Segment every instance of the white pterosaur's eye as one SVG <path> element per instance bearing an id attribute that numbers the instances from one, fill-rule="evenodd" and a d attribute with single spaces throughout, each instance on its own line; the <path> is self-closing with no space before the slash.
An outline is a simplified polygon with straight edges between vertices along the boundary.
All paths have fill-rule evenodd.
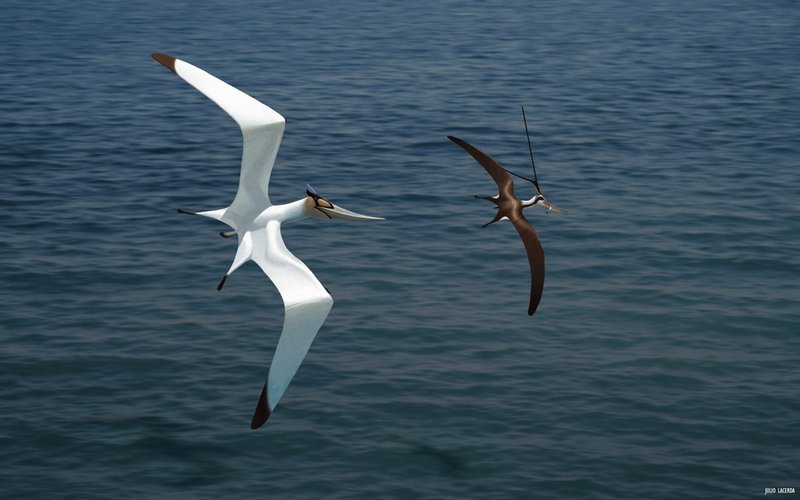
<path id="1" fill-rule="evenodd" d="M 308 196 L 313 200 L 314 204 L 314 208 L 334 209 L 334 206 L 327 200 L 315 193 L 308 193 Z"/>
<path id="2" fill-rule="evenodd" d="M 332 204 L 325 199 L 321 197 L 316 197 L 315 200 L 316 206 L 329 209 L 333 209 L 334 208 Z"/>
<path id="3" fill-rule="evenodd" d="M 308 184 L 306 184 L 306 192 L 308 196 L 312 198 L 315 204 L 315 208 L 319 207 L 324 208 L 330 209 L 334 209 L 334 206 L 327 200 L 321 196 Z"/>

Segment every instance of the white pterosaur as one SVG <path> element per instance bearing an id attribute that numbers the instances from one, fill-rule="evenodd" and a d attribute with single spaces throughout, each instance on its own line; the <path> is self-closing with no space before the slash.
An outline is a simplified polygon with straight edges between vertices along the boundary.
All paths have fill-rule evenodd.
<path id="1" fill-rule="evenodd" d="M 307 266 L 287 249 L 281 237 L 281 225 L 309 216 L 331 219 L 366 220 L 384 220 L 349 211 L 328 201 L 306 184 L 306 196 L 294 202 L 281 205 L 271 205 L 268 195 L 268 184 L 285 126 L 285 119 L 271 108 L 210 74 L 184 61 L 155 52 L 152 57 L 215 102 L 235 120 L 242 130 L 244 144 L 238 191 L 231 205 L 226 208 L 199 212 L 177 211 L 216 219 L 230 226 L 234 231 L 220 233 L 225 237 L 238 236 L 238 247 L 233 262 L 217 287 L 221 290 L 228 276 L 249 260 L 255 261 L 279 290 L 285 304 L 285 318 L 282 332 L 251 423 L 251 428 L 256 429 L 266 422 L 298 369 L 319 329 L 325 320 L 333 304 L 332 297 Z"/>

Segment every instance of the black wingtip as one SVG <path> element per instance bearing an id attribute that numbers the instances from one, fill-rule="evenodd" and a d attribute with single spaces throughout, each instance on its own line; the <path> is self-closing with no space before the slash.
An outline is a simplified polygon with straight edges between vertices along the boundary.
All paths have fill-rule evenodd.
<path id="1" fill-rule="evenodd" d="M 539 304 L 540 298 L 535 300 L 532 296 L 531 301 L 529 305 L 528 314 L 529 316 L 533 316 L 537 309 Z"/>
<path id="2" fill-rule="evenodd" d="M 188 211 L 178 208 L 177 211 L 178 214 L 195 215 L 197 215 L 197 213 L 189 211 Z"/>
<path id="3" fill-rule="evenodd" d="M 267 387 L 265 383 L 251 422 L 251 429 L 255 430 L 263 426 L 271 415 L 267 402 Z"/>
<path id="4" fill-rule="evenodd" d="M 225 274 L 218 285 L 217 288 L 218 291 L 221 291 L 225 283 L 228 276 L 228 274 Z"/>
<path id="5" fill-rule="evenodd" d="M 161 64 L 174 73 L 176 73 L 175 66 L 175 58 L 161 53 L 154 52 L 151 55 L 152 58 Z"/>

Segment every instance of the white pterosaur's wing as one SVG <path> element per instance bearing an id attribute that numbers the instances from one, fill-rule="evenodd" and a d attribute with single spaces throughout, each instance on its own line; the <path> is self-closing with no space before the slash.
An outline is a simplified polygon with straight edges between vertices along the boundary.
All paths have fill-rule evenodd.
<path id="1" fill-rule="evenodd" d="M 242 130 L 244 145 L 238 191 L 233 202 L 221 219 L 229 223 L 244 219 L 252 219 L 270 205 L 268 194 L 268 184 L 285 126 L 285 118 L 259 101 L 201 69 L 187 62 L 163 54 L 155 53 L 152 57 L 182 78 L 217 104 L 235 120 Z"/>
<path id="2" fill-rule="evenodd" d="M 263 390 L 251 424 L 254 429 L 264 424 L 297 371 L 333 304 L 333 300 L 327 291 L 305 264 L 293 255 L 286 247 L 281 236 L 279 221 L 270 221 L 265 228 L 251 232 L 253 247 L 252 258 L 263 270 L 279 290 L 285 304 L 285 316 L 283 329 L 269 371 L 268 378 Z"/>

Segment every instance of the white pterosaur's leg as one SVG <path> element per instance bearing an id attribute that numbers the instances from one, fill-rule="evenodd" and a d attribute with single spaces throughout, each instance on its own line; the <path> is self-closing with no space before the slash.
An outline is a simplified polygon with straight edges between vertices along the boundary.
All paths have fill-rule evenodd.
<path id="1" fill-rule="evenodd" d="M 239 243 L 235 257 L 229 269 L 223 277 L 216 289 L 221 291 L 228 276 L 231 274 L 242 265 L 251 259 L 252 255 L 252 235 L 249 231 L 244 233 L 245 234 L 239 238 Z"/>

